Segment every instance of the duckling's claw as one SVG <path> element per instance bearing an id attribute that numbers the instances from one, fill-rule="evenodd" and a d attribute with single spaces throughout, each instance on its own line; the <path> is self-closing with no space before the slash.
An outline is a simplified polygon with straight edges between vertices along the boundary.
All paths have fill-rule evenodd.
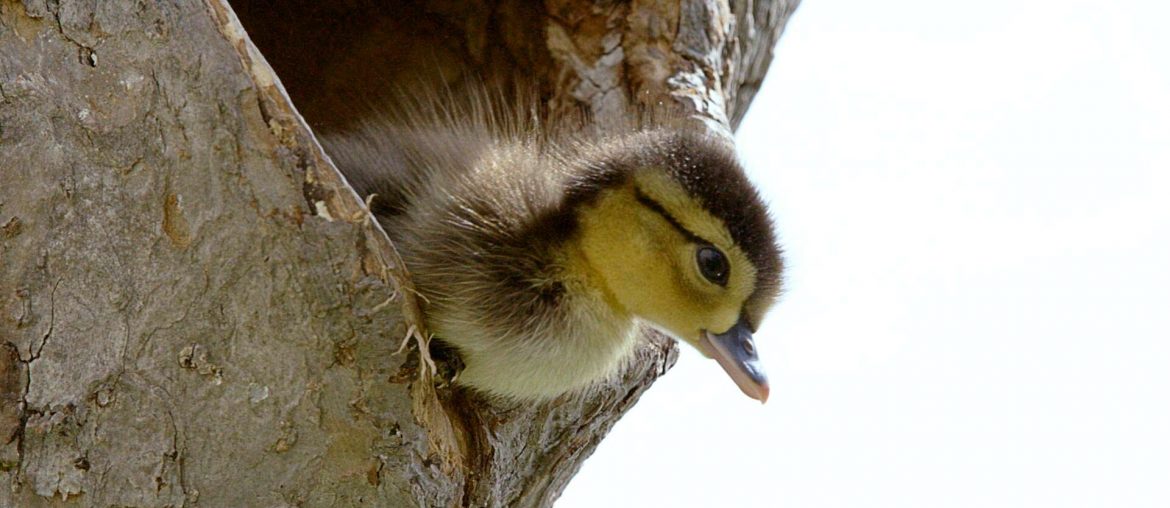
<path id="1" fill-rule="evenodd" d="M 455 385 L 462 370 L 462 365 L 458 366 L 445 362 L 436 365 L 442 365 L 441 372 L 437 372 L 438 381 L 435 387 L 442 388 L 447 388 Z"/>
<path id="2" fill-rule="evenodd" d="M 442 388 L 455 385 L 465 367 L 461 356 L 458 351 L 449 345 L 442 342 L 438 342 L 433 345 L 431 352 L 438 368 L 437 375 L 438 378 L 437 387 Z"/>

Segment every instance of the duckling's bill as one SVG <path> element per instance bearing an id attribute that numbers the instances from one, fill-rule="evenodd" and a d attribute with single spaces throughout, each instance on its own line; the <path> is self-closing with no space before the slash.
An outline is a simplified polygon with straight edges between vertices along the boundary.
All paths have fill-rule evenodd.
<path id="1" fill-rule="evenodd" d="M 722 333 L 703 332 L 698 346 L 703 353 L 716 360 L 738 386 L 744 394 L 763 403 L 767 400 L 769 393 L 769 386 L 758 357 L 751 330 L 746 320 L 741 318 L 733 327 Z"/>

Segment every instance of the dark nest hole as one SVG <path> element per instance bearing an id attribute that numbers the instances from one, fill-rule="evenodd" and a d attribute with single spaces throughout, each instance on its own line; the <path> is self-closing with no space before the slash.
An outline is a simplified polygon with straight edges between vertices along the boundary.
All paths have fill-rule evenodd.
<path id="1" fill-rule="evenodd" d="M 552 86 L 540 76 L 554 67 L 544 45 L 545 12 L 541 3 L 524 0 L 428 0 L 395 2 L 368 0 L 230 0 L 231 5 L 252 40 L 280 78 L 295 106 L 316 133 L 344 130 L 370 111 L 356 104 L 379 104 L 391 107 L 404 96 L 445 91 L 469 81 L 488 82 L 503 89 L 514 89 L 518 75 L 547 95 Z"/>

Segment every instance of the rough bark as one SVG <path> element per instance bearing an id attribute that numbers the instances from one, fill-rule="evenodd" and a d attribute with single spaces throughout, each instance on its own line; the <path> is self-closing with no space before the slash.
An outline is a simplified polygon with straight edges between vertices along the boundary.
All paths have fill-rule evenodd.
<path id="1" fill-rule="evenodd" d="M 415 352 L 394 354 L 409 330 L 425 331 L 406 276 L 387 237 L 326 157 L 293 102 L 315 128 L 329 129 L 349 120 L 336 114 L 336 97 L 411 85 L 410 66 L 433 66 L 446 81 L 473 74 L 504 79 L 519 72 L 533 77 L 554 107 L 585 107 L 598 116 L 624 114 L 628 104 L 669 102 L 722 131 L 738 121 L 754 93 L 795 0 L 709 0 L 610 2 L 561 1 L 439 2 L 382 7 L 368 2 L 233 2 L 276 71 L 271 70 L 224 0 L 0 1 L 0 506 L 285 506 L 549 506 L 610 427 L 675 360 L 674 343 L 649 335 L 628 370 L 594 390 L 538 405 L 494 402 L 422 379 Z M 347 90 L 346 82 L 374 84 Z"/>

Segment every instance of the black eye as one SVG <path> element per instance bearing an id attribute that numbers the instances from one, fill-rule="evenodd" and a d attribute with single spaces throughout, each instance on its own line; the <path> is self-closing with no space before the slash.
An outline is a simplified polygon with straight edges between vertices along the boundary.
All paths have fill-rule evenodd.
<path id="1" fill-rule="evenodd" d="M 701 274 L 710 281 L 721 286 L 726 286 L 729 274 L 729 264 L 727 259 L 723 253 L 718 249 L 712 246 L 703 246 L 698 249 L 696 256 L 697 261 Z"/>

